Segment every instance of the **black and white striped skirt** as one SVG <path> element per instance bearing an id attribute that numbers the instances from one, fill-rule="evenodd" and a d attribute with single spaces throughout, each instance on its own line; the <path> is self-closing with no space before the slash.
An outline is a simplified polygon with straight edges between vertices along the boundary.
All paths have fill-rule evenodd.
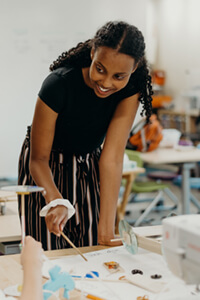
<path id="1" fill-rule="evenodd" d="M 99 167 L 98 163 L 100 157 L 101 149 L 99 148 L 94 151 L 83 156 L 78 155 L 67 155 L 58 151 L 52 150 L 49 163 L 55 183 L 62 195 L 64 199 L 68 199 L 73 205 L 75 209 L 75 214 L 71 219 L 67 221 L 66 225 L 63 231 L 77 247 L 97 245 L 97 230 L 99 218 L 100 198 L 99 171 Z M 71 246 L 61 237 L 58 237 L 53 234 L 50 234 L 46 227 L 45 218 L 38 215 L 42 207 L 46 205 L 45 200 L 41 193 L 39 192 L 25 196 L 25 227 L 26 235 L 30 235 L 42 243 L 44 250 L 49 250 L 67 248 Z M 30 143 L 30 127 L 29 129 L 26 138 L 23 144 L 19 160 L 18 173 L 18 185 L 35 185 L 29 171 Z M 21 200 L 19 195 L 18 204 L 19 202 L 19 215 L 21 215 Z"/>

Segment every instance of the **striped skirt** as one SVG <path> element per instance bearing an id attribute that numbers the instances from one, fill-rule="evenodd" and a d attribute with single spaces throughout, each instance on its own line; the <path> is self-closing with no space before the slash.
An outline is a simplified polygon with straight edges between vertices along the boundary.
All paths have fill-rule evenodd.
<path id="1" fill-rule="evenodd" d="M 67 222 L 63 231 L 76 246 L 79 247 L 97 245 L 97 230 L 99 218 L 100 198 L 99 171 L 99 161 L 101 150 L 99 148 L 94 151 L 83 156 L 77 155 L 67 155 L 58 151 L 52 150 L 49 163 L 55 183 L 62 195 L 64 199 L 68 199 L 73 205 L 75 209 L 75 215 L 69 220 Z M 41 242 L 44 250 L 62 249 L 70 247 L 69 245 L 63 237 L 58 237 L 53 234 L 50 234 L 46 226 L 45 218 L 38 215 L 42 207 L 46 205 L 45 200 L 40 192 L 35 192 L 25 196 L 25 227 L 26 235 L 30 235 Z M 23 144 L 19 159 L 18 172 L 18 185 L 35 185 L 33 180 L 29 171 L 30 143 L 30 128 L 28 128 L 27 136 Z M 21 217 L 21 200 L 19 195 L 18 199 L 19 213 Z"/>

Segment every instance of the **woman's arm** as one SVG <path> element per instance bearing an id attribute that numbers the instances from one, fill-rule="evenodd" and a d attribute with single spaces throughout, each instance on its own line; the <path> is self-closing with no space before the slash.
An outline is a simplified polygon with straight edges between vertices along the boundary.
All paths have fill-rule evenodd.
<path id="1" fill-rule="evenodd" d="M 49 107 L 39 98 L 38 99 L 36 105 L 32 126 L 31 133 L 31 140 L 30 163 L 29 165 L 31 174 L 36 184 L 44 188 L 46 193 L 45 195 L 45 199 L 47 203 L 58 198 L 63 198 L 61 194 L 57 188 L 54 182 L 53 177 L 49 165 L 49 160 L 55 133 L 55 127 L 58 114 Z M 59 235 L 59 232 L 65 224 L 67 220 L 67 208 L 63 206 L 58 206 L 51 209 L 45 218 L 47 226 L 49 231 Z"/>
<path id="2" fill-rule="evenodd" d="M 49 159 L 54 137 L 56 120 L 58 114 L 49 107 L 39 98 L 38 98 L 35 109 L 32 126 L 31 133 L 31 140 L 30 163 L 30 171 L 33 178 L 37 185 L 44 187 L 46 192 L 45 199 L 47 203 L 48 203 L 56 198 L 60 198 L 62 197 L 54 183 L 50 168 L 49 167 Z"/>
<path id="3" fill-rule="evenodd" d="M 25 240 L 25 244 L 22 250 L 21 258 L 21 262 L 23 269 L 23 278 L 22 293 L 20 299 L 21 300 L 41 300 L 43 299 L 42 286 L 42 265 L 43 261 L 42 257 L 43 251 L 40 242 L 36 242 L 32 237 L 26 235 Z"/>
<path id="4" fill-rule="evenodd" d="M 108 129 L 99 164 L 100 172 L 100 215 L 98 231 L 98 243 L 104 245 L 116 245 L 118 244 L 109 241 L 114 237 L 114 233 L 116 213 L 117 204 L 122 175 L 123 162 L 124 152 L 127 141 L 139 104 L 138 99 L 138 95 L 134 95 L 121 101 L 117 107 Z"/>

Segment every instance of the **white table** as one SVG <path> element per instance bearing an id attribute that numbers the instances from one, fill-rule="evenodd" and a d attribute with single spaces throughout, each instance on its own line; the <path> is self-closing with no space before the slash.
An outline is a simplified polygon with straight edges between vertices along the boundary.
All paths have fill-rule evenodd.
<path id="1" fill-rule="evenodd" d="M 190 202 L 191 200 L 200 211 L 200 198 L 199 201 L 191 194 L 190 189 L 190 185 L 189 181 L 190 177 L 190 170 L 195 167 L 195 163 L 199 161 L 200 161 L 200 149 L 194 148 L 186 150 L 180 150 L 173 148 L 160 148 L 160 147 L 155 150 L 151 152 L 141 153 L 141 157 L 142 159 L 145 163 L 158 164 L 165 164 L 170 163 L 181 164 L 182 166 L 182 203 L 183 201 L 182 212 L 184 214 L 189 214 L 190 212 Z"/>
<path id="2" fill-rule="evenodd" d="M 6 208 L 6 214 L 4 215 L 0 215 L 0 243 L 5 242 L 17 242 L 21 240 L 21 230 L 20 221 L 18 213 L 18 205 L 17 201 L 7 201 Z M 0 195 L 1 197 L 1 192 Z"/>
<path id="3" fill-rule="evenodd" d="M 6 212 L 6 204 L 13 201 L 16 202 L 17 202 L 17 197 L 16 193 L 10 192 L 8 192 L 0 190 L 0 212 L 3 216 Z"/>

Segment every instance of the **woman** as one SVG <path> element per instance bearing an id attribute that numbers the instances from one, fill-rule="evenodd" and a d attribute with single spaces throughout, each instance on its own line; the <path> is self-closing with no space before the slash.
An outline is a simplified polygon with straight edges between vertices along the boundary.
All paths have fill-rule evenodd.
<path id="1" fill-rule="evenodd" d="M 109 242 L 114 236 L 116 209 L 122 171 L 124 150 L 140 101 L 148 121 L 151 114 L 152 88 L 145 55 L 145 45 L 143 35 L 136 27 L 123 22 L 108 22 L 98 30 L 94 38 L 82 43 L 62 54 L 50 67 L 51 73 L 44 81 L 38 96 L 32 126 L 28 131 L 26 139 L 23 145 L 19 163 L 19 184 L 31 185 L 35 184 L 44 187 L 46 194 L 34 193 L 26 197 L 25 205 L 26 225 L 26 232 L 37 240 L 41 241 L 44 249 L 56 249 L 70 247 L 60 235 L 60 230 L 64 232 L 76 246 L 84 246 L 100 244 L 105 245 L 119 245 Z M 75 210 L 75 215 L 68 221 L 68 208 L 63 205 L 58 205 L 50 209 L 45 218 L 39 218 L 39 212 L 44 205 L 58 199 L 69 199 Z M 53 234 L 49 237 L 46 227 Z M 21 211 L 20 202 L 19 198 L 19 211 Z"/>

